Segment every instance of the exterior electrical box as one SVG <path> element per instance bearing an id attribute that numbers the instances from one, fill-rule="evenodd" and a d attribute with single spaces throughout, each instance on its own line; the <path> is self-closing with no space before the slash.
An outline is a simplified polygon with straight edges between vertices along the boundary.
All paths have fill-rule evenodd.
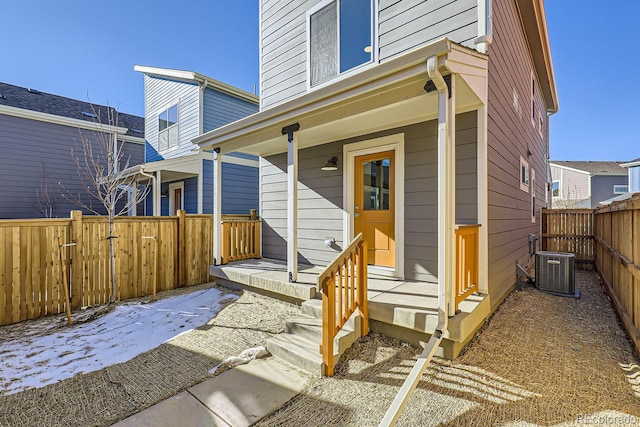
<path id="1" fill-rule="evenodd" d="M 566 253 L 541 251 L 536 253 L 535 278 L 536 287 L 544 291 L 567 295 L 572 295 L 576 294 L 575 283 L 575 255 L 571 253 Z"/>

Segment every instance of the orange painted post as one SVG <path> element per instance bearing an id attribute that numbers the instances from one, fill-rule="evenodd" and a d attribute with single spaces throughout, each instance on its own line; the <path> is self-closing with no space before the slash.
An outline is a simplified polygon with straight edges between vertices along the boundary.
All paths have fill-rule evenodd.
<path id="1" fill-rule="evenodd" d="M 335 284 L 332 276 L 331 278 L 326 280 L 322 285 L 322 299 L 323 311 L 322 344 L 321 353 L 322 351 L 323 360 L 326 366 L 326 376 L 332 376 L 334 371 L 333 341 L 335 326 Z"/>
<path id="2" fill-rule="evenodd" d="M 362 322 L 362 335 L 367 335 L 369 331 L 368 322 L 368 247 L 366 241 L 363 240 L 361 248 L 362 254 L 362 269 L 361 282 L 359 285 L 361 296 L 361 308 L 363 318 L 361 324 Z"/>

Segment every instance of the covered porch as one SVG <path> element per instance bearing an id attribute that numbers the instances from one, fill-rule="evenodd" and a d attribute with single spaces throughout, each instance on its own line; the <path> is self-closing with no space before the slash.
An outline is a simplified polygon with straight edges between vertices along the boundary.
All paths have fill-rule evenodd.
<path id="1" fill-rule="evenodd" d="M 435 331 L 438 323 L 438 284 L 390 278 L 370 273 L 367 281 L 368 311 L 371 328 L 417 345 L 426 342 Z M 321 297 L 317 286 L 318 278 L 325 268 L 320 266 L 300 265 L 298 280 L 294 283 L 288 282 L 287 265 L 284 260 L 263 259 L 248 259 L 210 267 L 210 274 L 221 284 L 232 287 L 238 287 L 264 293 L 282 299 L 298 302 Z M 459 313 L 450 319 L 448 329 L 444 336 L 446 344 L 441 346 L 441 357 L 455 358 L 481 325 L 489 313 L 489 300 L 486 295 L 476 293 L 467 297 L 458 305 Z"/>

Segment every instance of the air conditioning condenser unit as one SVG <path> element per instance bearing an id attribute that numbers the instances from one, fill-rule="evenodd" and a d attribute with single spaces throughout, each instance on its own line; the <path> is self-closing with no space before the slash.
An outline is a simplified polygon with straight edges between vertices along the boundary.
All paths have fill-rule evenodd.
<path id="1" fill-rule="evenodd" d="M 571 253 L 541 251 L 536 253 L 535 278 L 536 287 L 543 291 L 565 296 L 579 297 L 579 292 L 575 287 L 575 255 Z"/>

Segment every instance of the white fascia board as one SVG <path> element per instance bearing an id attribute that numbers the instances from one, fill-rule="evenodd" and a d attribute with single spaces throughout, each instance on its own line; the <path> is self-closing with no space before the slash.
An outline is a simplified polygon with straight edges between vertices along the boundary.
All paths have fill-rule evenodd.
<path id="1" fill-rule="evenodd" d="M 550 161 L 549 164 L 555 167 L 561 168 L 562 169 L 571 171 L 584 174 L 591 176 L 592 174 L 589 172 L 582 170 L 574 168 L 573 168 L 555 163 L 552 161 Z"/>
<path id="2" fill-rule="evenodd" d="M 640 166 L 640 160 L 639 160 L 637 161 L 636 161 L 625 163 L 620 164 L 621 167 L 628 168 L 638 166 Z"/>
<path id="3" fill-rule="evenodd" d="M 205 86 L 224 93 L 247 101 L 258 105 L 260 98 L 256 95 L 202 74 L 193 71 L 179 70 L 138 65 L 134 65 L 134 70 L 148 75 L 174 79 L 198 83 Z"/>
<path id="4" fill-rule="evenodd" d="M 254 131 L 263 127 L 293 120 L 306 112 L 310 112 L 318 108 L 326 107 L 328 98 L 333 98 L 330 103 L 336 103 L 351 97 L 354 89 L 368 85 L 375 81 L 392 75 L 408 69 L 414 69 L 416 74 L 426 73 L 426 59 L 430 56 L 439 56 L 451 52 L 453 43 L 448 38 L 443 38 L 429 45 L 419 48 L 393 59 L 368 68 L 362 72 L 337 81 L 335 83 L 305 94 L 286 102 L 267 109 L 208 132 L 193 139 L 192 142 L 199 145 L 201 149 L 208 149 L 222 144 L 240 135 Z M 478 55 L 483 55 L 469 49 L 468 52 L 474 52 Z"/>
<path id="5" fill-rule="evenodd" d="M 18 117 L 76 128 L 87 129 L 94 131 L 109 133 L 115 132 L 119 135 L 119 139 L 128 138 L 137 138 L 125 135 L 128 129 L 123 127 L 119 127 L 88 121 L 61 116 L 52 114 L 39 112 L 31 110 L 8 106 L 0 105 L 0 114 Z"/>

